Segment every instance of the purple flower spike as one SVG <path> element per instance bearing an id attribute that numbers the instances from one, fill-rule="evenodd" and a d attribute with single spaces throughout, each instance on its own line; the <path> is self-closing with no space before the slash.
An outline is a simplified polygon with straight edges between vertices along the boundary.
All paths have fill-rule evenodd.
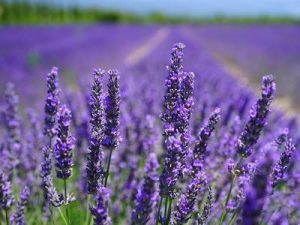
<path id="1" fill-rule="evenodd" d="M 247 123 L 242 133 L 237 142 L 236 147 L 237 152 L 243 157 L 247 157 L 251 155 L 252 150 L 252 146 L 257 143 L 257 141 L 263 129 L 267 123 L 267 118 L 270 112 L 270 106 L 274 98 L 276 86 L 273 76 L 269 74 L 269 76 L 263 76 L 262 93 L 261 97 L 252 108 L 250 112 L 250 119 Z"/>
<path id="2" fill-rule="evenodd" d="M 185 46 L 181 43 L 179 43 L 174 45 L 171 55 L 171 65 L 167 67 L 168 71 L 168 75 L 165 82 L 166 90 L 164 98 L 164 109 L 163 113 L 161 117 L 165 125 L 164 135 L 166 138 L 174 134 L 175 130 L 175 125 L 178 121 L 177 109 L 179 109 L 180 95 L 180 86 L 182 73 L 183 50 Z M 173 125 L 172 129 L 171 131 L 168 127 Z"/>
<path id="3" fill-rule="evenodd" d="M 162 173 L 160 177 L 160 192 L 161 196 L 166 196 L 174 198 L 176 197 L 176 193 L 175 188 L 181 169 L 180 157 L 182 150 L 181 142 L 179 138 L 176 138 L 172 136 L 168 138 L 166 142 L 166 146 L 168 150 L 165 156 L 164 163 L 164 168 Z"/>
<path id="4" fill-rule="evenodd" d="M 108 71 L 109 76 L 108 87 L 108 95 L 105 99 L 105 113 L 106 117 L 105 130 L 105 138 L 102 143 L 103 145 L 109 149 L 115 149 L 119 145 L 119 141 L 120 137 L 119 138 L 120 112 L 120 99 L 119 72 L 116 70 L 112 70 Z"/>
<path id="5" fill-rule="evenodd" d="M 104 115 L 103 98 L 103 94 L 102 79 L 104 75 L 105 71 L 99 69 L 94 71 L 93 76 L 94 74 L 94 80 L 91 93 L 89 100 L 90 122 L 92 126 L 91 136 L 89 142 L 89 152 L 87 158 L 87 169 L 86 167 L 87 175 L 87 189 L 89 194 L 95 194 L 97 190 L 98 183 L 100 178 L 103 177 L 103 171 L 102 166 L 103 152 L 101 143 L 102 143 L 104 135 Z"/>
<path id="6" fill-rule="evenodd" d="M 97 190 L 97 194 L 95 198 L 96 206 L 90 206 L 90 209 L 91 213 L 94 217 L 94 224 L 97 225 L 111 225 L 111 219 L 109 215 L 109 211 L 108 207 L 109 201 L 109 195 L 107 189 L 103 186 L 100 185 Z"/>
<path id="7" fill-rule="evenodd" d="M 172 216 L 171 224 L 177 225 L 181 225 L 186 224 L 190 217 L 191 213 L 195 212 L 194 211 L 195 202 L 202 186 L 206 185 L 206 179 L 205 175 L 201 172 L 200 172 L 195 175 L 193 180 L 192 181 L 188 186 L 185 192 L 181 195 L 179 200 L 176 206 Z"/>
<path id="8" fill-rule="evenodd" d="M 284 174 L 287 169 L 289 164 L 291 160 L 292 155 L 295 150 L 295 147 L 293 143 L 292 144 L 292 139 L 288 139 L 285 144 L 285 148 L 284 152 L 281 153 L 279 162 L 277 163 L 273 169 L 272 176 L 272 187 L 275 187 L 278 183 L 284 179 Z"/>
<path id="9" fill-rule="evenodd" d="M 213 193 L 211 187 L 209 187 L 208 190 L 208 192 L 205 204 L 202 212 L 199 216 L 196 223 L 198 225 L 205 225 L 209 215 L 211 212 L 214 202 L 214 198 Z"/>
<path id="10" fill-rule="evenodd" d="M 59 103 L 59 95 L 60 91 L 58 87 L 58 69 L 54 66 L 51 71 L 47 76 L 47 95 L 45 107 L 45 123 L 44 134 L 48 136 L 51 140 L 53 138 L 56 133 L 55 124 L 56 126 L 56 115 L 58 111 Z"/>
<path id="11" fill-rule="evenodd" d="M 11 183 L 3 173 L 0 173 L 0 209 L 3 210 L 9 210 L 12 206 L 14 202 L 14 198 L 12 194 L 12 187 Z"/>
<path id="12" fill-rule="evenodd" d="M 209 118 L 208 124 L 203 128 L 201 130 L 198 136 L 198 140 L 196 142 L 193 153 L 193 158 L 192 165 L 193 169 L 192 173 L 196 173 L 195 174 L 202 169 L 202 163 L 206 154 L 208 141 L 217 124 L 220 120 L 221 116 L 220 117 L 221 110 L 217 107 L 213 112 Z"/>
<path id="13" fill-rule="evenodd" d="M 158 196 L 158 178 L 157 171 L 159 166 L 157 161 L 156 156 L 153 152 L 149 156 L 149 160 L 146 166 L 145 171 L 145 175 L 143 183 L 141 187 L 139 188 L 136 201 L 135 204 L 135 209 L 133 210 L 132 217 L 132 224 L 138 225 L 143 224 L 147 224 L 151 217 L 151 215 L 157 202 Z"/>
<path id="14" fill-rule="evenodd" d="M 51 175 L 51 167 L 52 169 L 51 160 L 51 151 L 49 147 L 48 146 L 43 148 L 43 161 L 41 165 L 41 176 L 43 183 L 43 187 L 45 191 L 45 199 L 50 201 L 53 207 L 58 207 L 64 204 L 64 199 L 62 194 L 58 194 L 54 186 L 53 181 Z"/>
<path id="15" fill-rule="evenodd" d="M 20 198 L 17 205 L 16 212 L 11 216 L 10 220 L 11 224 L 16 225 L 24 225 L 26 224 L 25 213 L 25 209 L 28 203 L 30 195 L 30 190 L 26 185 L 25 187 L 21 193 Z"/>
<path id="16" fill-rule="evenodd" d="M 3 114 L 4 114 L 4 119 L 5 125 L 8 135 L 8 145 L 7 145 L 9 152 L 9 156 L 11 161 L 10 163 L 13 167 L 17 165 L 18 163 L 18 159 L 17 155 L 19 155 L 21 150 L 21 128 L 19 114 L 18 116 L 19 110 L 19 99 L 15 92 L 15 88 L 13 84 L 9 82 L 6 86 L 4 97 L 5 97 L 5 102 Z"/>
<path id="17" fill-rule="evenodd" d="M 273 162 L 272 155 L 268 152 L 263 160 L 258 167 L 257 173 L 255 175 L 253 179 L 252 184 L 248 189 L 246 192 L 246 199 L 243 206 L 242 220 L 243 220 L 242 224 L 244 225 L 248 225 L 259 224 L 259 218 L 262 212 L 265 202 L 266 198 L 269 193 L 268 189 L 269 179 L 268 179 L 272 168 Z"/>
<path id="18" fill-rule="evenodd" d="M 72 157 L 72 151 L 74 147 L 75 143 L 75 139 L 74 137 L 70 135 L 71 112 L 65 105 L 62 105 L 60 109 L 59 109 L 57 122 L 58 122 L 57 134 L 57 138 L 56 143 L 54 147 L 55 158 L 56 160 L 55 166 L 56 166 L 57 177 L 64 180 L 70 177 L 71 175 L 72 168 L 73 164 Z"/>

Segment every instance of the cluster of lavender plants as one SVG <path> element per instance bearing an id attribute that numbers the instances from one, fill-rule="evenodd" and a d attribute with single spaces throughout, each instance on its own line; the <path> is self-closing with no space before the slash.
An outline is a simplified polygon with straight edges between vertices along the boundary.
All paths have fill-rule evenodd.
<path id="1" fill-rule="evenodd" d="M 298 225 L 300 216 L 300 179 L 298 127 L 295 120 L 284 117 L 280 111 L 272 109 L 272 103 L 275 97 L 276 84 L 272 75 L 263 76 L 260 96 L 256 97 L 252 91 L 242 86 L 222 69 L 212 58 L 202 52 L 199 58 L 189 52 L 187 63 L 183 65 L 185 45 L 179 42 L 173 46 L 164 84 L 158 68 L 163 67 L 164 55 L 149 56 L 142 62 L 121 73 L 115 70 L 94 69 L 90 86 L 80 83 L 81 93 L 67 92 L 61 84 L 59 71 L 55 67 L 47 74 L 44 113 L 38 113 L 39 109 L 29 109 L 25 118 L 14 86 L 10 83 L 6 86 L 2 108 L 0 157 L 0 224 L 65 224 L 100 225 L 121 224 L 148 225 L 219 224 L 287 224 Z M 187 46 L 193 47 L 193 43 L 186 42 Z M 160 46 L 162 51 L 167 51 L 165 46 Z"/>

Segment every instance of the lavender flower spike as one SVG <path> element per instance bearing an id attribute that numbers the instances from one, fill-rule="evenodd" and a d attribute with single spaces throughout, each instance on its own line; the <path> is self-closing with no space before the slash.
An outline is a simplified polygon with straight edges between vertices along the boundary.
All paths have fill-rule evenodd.
<path id="1" fill-rule="evenodd" d="M 187 114 L 185 108 L 180 108 L 181 101 L 180 96 L 181 92 L 180 87 L 183 73 L 182 69 L 183 55 L 184 44 L 180 43 L 176 43 L 172 49 L 171 56 L 171 64 L 167 67 L 168 71 L 168 75 L 165 82 L 166 89 L 164 97 L 163 114 L 162 112 L 161 118 L 164 128 L 163 137 L 164 135 L 164 145 L 165 151 L 164 168 L 162 173 L 160 177 L 160 193 L 162 197 L 170 197 L 174 198 L 176 194 L 175 192 L 175 188 L 178 176 L 182 174 L 182 170 L 183 164 L 181 158 L 183 156 L 186 154 L 186 148 L 182 144 L 181 138 L 183 137 L 180 133 L 181 130 L 178 129 L 182 121 L 184 120 L 183 126 L 182 127 L 186 128 L 186 118 Z M 183 120 L 182 120 L 178 114 L 178 109 L 182 112 L 184 116 Z M 187 100 L 185 97 L 190 94 L 185 95 L 183 92 L 183 99 Z"/>
<path id="2" fill-rule="evenodd" d="M 6 86 L 4 97 L 5 97 L 5 105 L 3 113 L 4 115 L 4 119 L 5 125 L 8 135 L 8 146 L 7 146 L 9 151 L 11 160 L 13 160 L 12 164 L 16 164 L 19 162 L 16 162 L 17 157 L 16 156 L 20 154 L 21 148 L 21 136 L 20 119 L 18 114 L 19 110 L 19 99 L 15 92 L 14 84 L 10 83 L 9 82 Z"/>
<path id="3" fill-rule="evenodd" d="M 101 162 L 103 157 L 102 144 L 103 139 L 104 135 L 104 115 L 103 98 L 103 94 L 102 79 L 104 75 L 105 71 L 100 69 L 94 71 L 93 76 L 94 74 L 94 80 L 91 93 L 89 100 L 90 116 L 90 122 L 92 126 L 91 136 L 89 142 L 89 152 L 87 158 L 87 165 L 86 169 L 87 173 L 87 189 L 89 194 L 94 194 L 96 193 L 99 180 L 103 175 L 103 171 Z"/>
<path id="4" fill-rule="evenodd" d="M 11 224 L 14 225 L 24 225 L 26 224 L 25 213 L 25 209 L 28 203 L 30 195 L 30 190 L 26 185 L 25 187 L 21 193 L 20 198 L 20 199 L 18 202 L 15 214 L 12 215 L 10 219 Z"/>
<path id="5" fill-rule="evenodd" d="M 44 134 L 48 136 L 51 140 L 54 136 L 56 132 L 55 126 L 56 124 L 56 115 L 58 110 L 59 102 L 59 92 L 60 92 L 58 88 L 58 69 L 54 66 L 51 71 L 47 76 L 47 95 L 45 107 L 45 123 Z"/>
<path id="6" fill-rule="evenodd" d="M 71 176 L 72 166 L 73 166 L 72 155 L 72 151 L 74 147 L 75 143 L 75 139 L 74 137 L 70 135 L 71 113 L 71 111 L 64 105 L 62 105 L 60 109 L 59 108 L 57 123 L 58 122 L 57 134 L 57 138 L 56 143 L 54 147 L 54 150 L 56 162 L 55 167 L 56 165 L 57 178 L 65 180 Z"/>
<path id="7" fill-rule="evenodd" d="M 246 199 L 243 206 L 242 220 L 242 224 L 244 225 L 248 225 L 259 224 L 259 218 L 262 212 L 267 195 L 269 194 L 268 189 L 269 179 L 269 175 L 271 171 L 273 163 L 272 155 L 268 152 L 265 157 L 263 161 L 261 162 L 255 175 L 253 179 L 252 185 L 250 186 L 246 192 Z"/>
<path id="8" fill-rule="evenodd" d="M 214 199 L 211 187 L 209 187 L 208 190 L 208 196 L 207 196 L 205 204 L 202 212 L 197 219 L 194 224 L 195 225 L 205 225 L 209 215 L 210 214 L 214 203 Z"/>
<path id="9" fill-rule="evenodd" d="M 12 194 L 12 187 L 11 183 L 3 173 L 1 171 L 0 176 L 0 210 L 9 210 L 12 206 L 14 202 L 14 198 Z"/>
<path id="10" fill-rule="evenodd" d="M 237 142 L 236 147 L 237 152 L 243 157 L 247 157 L 251 154 L 252 150 L 252 146 L 257 143 L 257 141 L 263 129 L 267 123 L 267 118 L 270 112 L 270 106 L 274 97 L 276 86 L 273 76 L 269 75 L 263 77 L 262 86 L 262 92 L 261 97 L 252 108 L 250 112 L 250 119 L 247 123 L 242 133 Z"/>
<path id="11" fill-rule="evenodd" d="M 288 165 L 290 162 L 292 155 L 295 150 L 295 147 L 291 139 L 290 139 L 286 141 L 285 146 L 285 151 L 281 153 L 279 162 L 277 163 L 273 169 L 272 176 L 272 187 L 274 188 L 284 177 L 284 173 L 287 169 Z"/>
<path id="12" fill-rule="evenodd" d="M 192 181 L 188 186 L 185 192 L 181 195 L 179 200 L 176 206 L 172 216 L 171 223 L 173 225 L 182 225 L 187 223 L 190 217 L 190 214 L 194 212 L 194 208 L 196 199 L 201 187 L 206 184 L 206 179 L 205 175 L 201 172 L 200 172 L 195 175 L 193 180 Z"/>
<path id="13" fill-rule="evenodd" d="M 50 200 L 52 206 L 57 207 L 58 207 L 64 204 L 64 199 L 62 194 L 58 194 L 54 186 L 53 181 L 51 175 L 51 167 L 52 169 L 51 160 L 51 152 L 49 147 L 48 146 L 43 148 L 43 161 L 41 165 L 41 176 L 43 183 L 43 187 L 45 191 L 45 199 Z"/>
<path id="14" fill-rule="evenodd" d="M 159 166 L 155 153 L 151 153 L 149 156 L 149 160 L 146 166 L 145 171 L 145 175 L 143 183 L 141 187 L 139 188 L 136 201 L 135 204 L 135 208 L 132 213 L 132 224 L 134 225 L 147 224 L 151 217 L 151 213 L 152 213 L 157 202 L 158 196 L 158 176 L 157 171 Z"/>
<path id="15" fill-rule="evenodd" d="M 220 115 L 221 111 L 220 108 L 216 108 L 213 112 L 209 118 L 208 124 L 203 128 L 201 129 L 196 142 L 193 153 L 192 168 L 192 173 L 195 174 L 202 169 L 202 161 L 203 161 L 206 154 L 207 147 L 208 141 L 217 124 L 220 120 L 221 116 Z"/>
<path id="16" fill-rule="evenodd" d="M 188 154 L 190 150 L 189 148 L 191 136 L 190 132 L 189 123 L 192 112 L 192 108 L 194 104 L 193 96 L 194 82 L 194 73 L 190 72 L 191 73 L 183 73 L 183 75 L 180 90 L 180 95 L 181 99 L 180 103 L 180 107 L 178 107 L 178 121 L 176 127 L 181 135 L 182 148 L 182 152 L 180 157 L 182 162 L 182 167 L 181 172 L 183 172 L 185 168 L 185 159 Z"/>
<path id="17" fill-rule="evenodd" d="M 174 134 L 176 129 L 175 125 L 178 121 L 177 116 L 178 118 L 177 111 L 178 105 L 180 101 L 180 85 L 182 73 L 183 51 L 185 46 L 181 43 L 176 43 L 172 49 L 171 56 L 171 65 L 167 67 L 168 71 L 168 75 L 165 82 L 166 90 L 164 98 L 164 102 L 163 111 L 161 118 L 164 123 L 164 134 L 165 138 Z"/>
<path id="18" fill-rule="evenodd" d="M 176 196 L 176 183 L 181 170 L 180 155 L 182 151 L 182 148 L 180 139 L 172 136 L 166 140 L 166 144 L 167 150 L 164 161 L 164 168 L 160 177 L 160 194 L 161 196 L 175 198 Z"/>
<path id="19" fill-rule="evenodd" d="M 109 195 L 107 190 L 104 186 L 100 185 L 97 190 L 97 194 L 95 198 L 96 204 L 96 206 L 90 206 L 90 210 L 92 215 L 94 216 L 94 225 L 111 225 L 111 219 L 109 215 L 108 205 L 109 201 Z"/>
<path id="20" fill-rule="evenodd" d="M 109 76 L 108 87 L 108 95 L 105 99 L 105 113 L 106 117 L 105 130 L 105 138 L 102 143 L 103 143 L 103 145 L 109 149 L 114 149 L 118 147 L 119 141 L 120 110 L 120 99 L 119 72 L 116 70 L 109 70 L 108 72 Z"/>

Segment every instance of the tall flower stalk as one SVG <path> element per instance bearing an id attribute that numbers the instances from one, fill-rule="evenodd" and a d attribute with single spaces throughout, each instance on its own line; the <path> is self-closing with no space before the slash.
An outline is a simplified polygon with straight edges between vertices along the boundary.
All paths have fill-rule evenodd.
<path id="1" fill-rule="evenodd" d="M 90 206 L 90 211 L 94 218 L 94 225 L 110 225 L 112 224 L 111 219 L 109 215 L 109 205 L 108 207 L 109 199 L 109 195 L 108 191 L 106 187 L 102 186 L 100 183 L 97 189 L 97 194 L 95 198 L 95 206 Z"/>
<path id="2" fill-rule="evenodd" d="M 68 201 L 69 197 L 67 193 L 67 180 L 71 175 L 73 163 L 72 156 L 72 151 L 75 145 L 75 138 L 70 135 L 71 112 L 65 105 L 62 105 L 59 110 L 58 115 L 57 121 L 58 125 L 57 130 L 57 138 L 56 143 L 54 147 L 54 153 L 56 161 L 55 165 L 56 167 L 56 174 L 58 179 L 62 179 L 64 183 L 64 194 L 66 209 L 67 220 L 69 221 Z"/>
<path id="3" fill-rule="evenodd" d="M 44 133 L 49 139 L 49 146 L 51 146 L 52 140 L 56 134 L 56 122 L 57 114 L 60 102 L 59 99 L 59 95 L 60 91 L 58 85 L 58 69 L 54 66 L 51 71 L 47 76 L 47 93 L 46 102 L 44 110 L 45 110 L 45 118 L 44 125 L 45 123 Z"/>
<path id="4" fill-rule="evenodd" d="M 261 97 L 251 109 L 250 112 L 250 118 L 246 124 L 243 131 L 240 136 L 235 146 L 236 152 L 239 154 L 240 158 L 237 164 L 236 169 L 240 169 L 245 158 L 249 157 L 251 155 L 253 146 L 256 144 L 264 128 L 267 124 L 267 119 L 270 112 L 270 106 L 273 100 L 275 95 L 276 85 L 274 79 L 272 75 L 268 75 L 263 77 L 262 84 L 262 88 Z M 229 190 L 227 193 L 224 206 L 219 222 L 220 225 L 223 223 L 227 216 L 226 208 L 230 198 L 234 184 L 237 178 L 237 174 L 232 174 Z"/>
<path id="5" fill-rule="evenodd" d="M 11 208 L 15 200 L 13 195 L 12 194 L 12 187 L 11 183 L 5 175 L 1 172 L 0 175 L 0 207 L 1 213 L 4 212 L 5 216 L 6 224 L 9 225 L 9 211 Z"/>
<path id="6" fill-rule="evenodd" d="M 104 173 L 102 164 L 103 156 L 102 143 L 104 136 L 104 115 L 103 96 L 103 92 L 102 79 L 105 73 L 104 70 L 99 69 L 94 71 L 93 75 L 94 77 L 94 81 L 92 85 L 92 88 L 89 100 L 89 106 L 91 129 L 91 134 L 89 142 L 89 151 L 87 157 L 87 165 L 86 169 L 87 173 L 87 188 L 88 194 L 96 194 L 98 185 L 101 179 L 103 180 Z"/>
<path id="7" fill-rule="evenodd" d="M 6 172 L 9 174 L 8 178 L 12 180 L 13 171 L 19 163 L 19 160 L 17 156 L 21 154 L 21 150 L 22 145 L 21 140 L 21 127 L 19 115 L 19 98 L 16 94 L 14 85 L 12 83 L 8 83 L 6 86 L 4 95 L 5 103 L 3 112 L 4 118 L 4 125 L 5 125 L 8 136 L 7 141 L 8 157 L 9 161 L 7 162 L 8 166 L 7 165 L 8 169 Z"/>
<path id="8" fill-rule="evenodd" d="M 105 130 L 104 128 L 105 137 L 102 143 L 108 150 L 109 152 L 108 160 L 105 173 L 104 186 L 106 187 L 107 185 L 109 174 L 112 155 L 113 151 L 118 147 L 120 139 L 120 133 L 119 129 L 120 121 L 120 99 L 119 72 L 116 70 L 108 70 L 109 78 L 107 85 L 108 89 L 108 94 L 105 99 Z"/>
<path id="9" fill-rule="evenodd" d="M 254 177 L 252 184 L 248 189 L 246 193 L 246 199 L 243 206 L 242 221 L 242 225 L 254 225 L 259 224 L 259 220 L 261 213 L 262 215 L 264 205 L 268 194 L 269 194 L 269 176 L 272 170 L 273 160 L 270 153 L 267 153 L 264 159 L 259 166 L 257 172 Z"/>
<path id="10" fill-rule="evenodd" d="M 162 173 L 160 177 L 160 196 L 161 198 L 157 215 L 157 225 L 160 219 L 161 220 L 169 221 L 172 207 L 172 201 L 176 196 L 176 184 L 179 177 L 182 177 L 185 166 L 185 159 L 189 151 L 190 132 L 189 123 L 194 102 L 193 103 L 194 73 L 187 73 L 183 71 L 183 50 L 186 46 L 182 43 L 178 43 L 173 46 L 171 54 L 171 61 L 170 66 L 167 67 L 168 75 L 165 82 L 166 89 L 164 99 L 163 112 L 161 117 L 163 124 L 164 131 L 163 131 L 165 155 L 164 158 L 164 165 Z M 164 201 L 164 218 L 160 218 L 160 212 L 163 201 Z"/>
<path id="11" fill-rule="evenodd" d="M 26 224 L 25 213 L 25 209 L 28 204 L 30 195 L 30 191 L 29 187 L 25 186 L 25 187 L 22 191 L 20 196 L 20 200 L 19 200 L 16 208 L 16 212 L 12 215 L 10 219 L 10 223 L 13 225 L 24 225 Z"/>
<path id="12" fill-rule="evenodd" d="M 155 153 L 150 153 L 149 158 L 149 159 L 145 168 L 145 174 L 143 182 L 138 191 L 137 197 L 135 203 L 135 207 L 132 213 L 131 220 L 132 220 L 131 224 L 134 225 L 147 224 L 152 217 L 152 213 L 154 210 L 154 206 L 155 208 L 158 198 L 158 176 L 157 171 L 159 166 L 156 157 Z"/>

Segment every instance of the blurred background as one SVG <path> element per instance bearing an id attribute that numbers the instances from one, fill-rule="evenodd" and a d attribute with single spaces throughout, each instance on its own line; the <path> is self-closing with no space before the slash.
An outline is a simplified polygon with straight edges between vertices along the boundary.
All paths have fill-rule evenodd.
<path id="1" fill-rule="evenodd" d="M 228 0 L 224 1 L 202 0 L 49 0 L 0 0 L 0 89 L 8 81 L 12 81 L 22 88 L 23 98 L 31 99 L 43 93 L 45 76 L 52 66 L 58 66 L 63 76 L 63 82 L 75 85 L 84 76 L 91 73 L 92 68 L 97 67 L 107 68 L 114 67 L 125 70 L 140 62 L 159 46 L 164 45 L 170 48 L 173 40 L 178 41 L 187 40 L 199 46 L 199 50 L 204 49 L 233 76 L 237 77 L 241 82 L 258 89 L 261 77 L 266 74 L 275 74 L 278 86 L 278 102 L 280 106 L 291 111 L 299 110 L 300 90 L 300 17 L 300 0 Z M 163 75 L 164 67 L 168 62 L 168 52 L 164 52 L 166 60 L 161 66 Z M 186 48 L 188 52 L 198 50 Z"/>

